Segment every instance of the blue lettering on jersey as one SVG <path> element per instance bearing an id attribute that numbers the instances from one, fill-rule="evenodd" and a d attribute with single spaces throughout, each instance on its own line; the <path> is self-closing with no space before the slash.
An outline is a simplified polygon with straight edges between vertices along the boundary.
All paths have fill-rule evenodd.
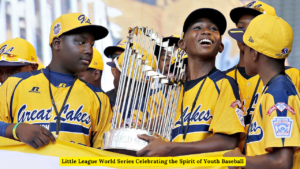
<path id="1" fill-rule="evenodd" d="M 19 123 L 22 122 L 33 122 L 36 120 L 42 120 L 49 121 L 52 116 L 51 113 L 53 109 L 52 108 L 52 107 L 46 110 L 44 109 L 40 110 L 26 111 L 27 105 L 25 104 L 21 106 L 17 114 L 17 120 Z M 68 104 L 67 103 L 64 107 L 62 114 L 66 115 L 64 116 L 66 117 L 61 117 L 61 121 L 63 122 L 68 121 L 75 121 L 80 123 L 84 123 L 87 125 L 91 123 L 90 115 L 82 112 L 83 106 L 84 105 L 79 106 L 79 107 L 76 111 L 72 110 L 69 110 L 70 105 Z M 55 116 L 54 119 L 55 121 L 57 118 L 57 116 Z"/>
<path id="2" fill-rule="evenodd" d="M 251 123 L 250 127 L 249 136 L 247 142 L 248 143 L 261 141 L 263 139 L 264 135 L 264 133 L 261 127 L 262 126 L 257 125 L 257 124 L 256 120 L 255 122 Z M 259 131 L 261 132 L 258 134 L 251 134 L 252 132 L 256 132 Z"/>
<path id="3" fill-rule="evenodd" d="M 50 114 L 52 111 L 52 107 L 46 110 L 44 109 L 40 110 L 26 111 L 27 105 L 28 104 L 23 104 L 18 111 L 17 115 L 17 119 L 18 123 L 22 123 L 26 121 L 28 122 L 31 121 L 40 120 L 44 120 L 48 121 L 53 116 Z"/>
<path id="4" fill-rule="evenodd" d="M 41 93 L 39 91 L 39 87 L 34 87 L 28 92 L 39 93 Z"/>
<path id="5" fill-rule="evenodd" d="M 210 120 L 211 118 L 212 120 L 212 115 L 210 113 L 210 109 L 206 110 L 208 111 L 202 110 L 204 111 L 200 112 L 199 111 L 202 105 L 201 103 L 195 110 L 193 113 L 187 113 L 187 112 L 189 108 L 189 106 L 185 108 L 183 112 L 182 113 L 183 119 L 183 123 L 186 123 L 190 117 L 190 122 L 200 122 L 204 121 L 206 122 Z M 175 126 L 181 124 L 181 118 L 179 118 L 177 122 L 176 120 Z"/>
<path id="6" fill-rule="evenodd" d="M 69 110 L 70 105 L 68 104 L 67 103 L 64 107 L 62 114 L 65 114 L 65 117 L 61 117 L 61 121 L 64 122 L 67 120 L 72 121 L 76 121 L 80 123 L 85 123 L 87 125 L 91 123 L 90 115 L 86 113 L 82 113 L 83 105 L 79 106 L 79 107 L 76 111 L 72 110 Z M 54 119 L 55 121 L 57 118 L 57 116 L 55 116 Z"/>

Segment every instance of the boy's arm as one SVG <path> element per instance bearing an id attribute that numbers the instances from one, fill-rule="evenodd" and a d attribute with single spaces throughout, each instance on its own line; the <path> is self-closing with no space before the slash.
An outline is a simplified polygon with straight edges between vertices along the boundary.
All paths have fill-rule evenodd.
<path id="1" fill-rule="evenodd" d="M 239 104 L 232 104 L 239 100 L 238 91 L 237 85 L 232 83 L 227 79 L 222 82 L 220 86 L 220 94 L 218 99 L 216 103 L 215 110 L 211 124 L 209 130 L 215 134 L 208 138 L 195 142 L 180 143 L 170 142 L 172 143 L 163 142 L 160 139 L 149 136 L 143 135 L 137 137 L 145 140 L 149 142 L 148 146 L 141 150 L 137 152 L 137 156 L 174 156 L 191 154 L 204 153 L 218 151 L 228 150 L 237 147 L 239 142 L 240 134 L 244 132 L 244 128 L 241 123 L 235 111 L 236 108 L 238 108 Z M 240 120 L 243 122 L 243 119 Z"/>
<path id="2" fill-rule="evenodd" d="M 213 136 L 200 141 L 194 142 L 181 143 L 179 142 L 166 142 L 156 137 L 145 135 L 138 135 L 139 138 L 145 140 L 149 142 L 148 146 L 141 150 L 137 152 L 137 156 L 155 156 L 159 157 L 164 156 L 175 156 L 193 154 L 212 152 L 232 149 L 236 147 L 237 147 L 239 139 L 239 134 L 227 135 L 218 133 L 213 135 Z"/>
<path id="3" fill-rule="evenodd" d="M 235 150 L 228 152 L 224 154 L 224 157 L 245 157 L 246 159 L 246 166 L 240 166 L 250 169 L 263 169 L 268 168 L 285 169 L 289 169 L 293 167 L 293 148 L 291 147 L 284 147 L 280 148 L 274 148 L 272 152 L 266 154 L 255 156 L 247 156 L 243 155 L 239 149 L 240 148 L 236 148 Z M 231 168 L 238 168 L 236 167 L 228 167 Z"/>
<path id="4" fill-rule="evenodd" d="M 17 85 L 20 79 L 14 78 L 15 77 L 10 77 L 4 82 L 0 88 L 0 123 L 2 123 L 2 125 L 0 125 L 0 131 L 1 136 L 6 137 L 12 139 L 14 139 L 13 134 L 13 129 L 16 124 L 12 122 L 9 112 L 10 112 L 10 101 L 16 85 Z M 34 148 L 42 147 L 43 146 L 49 144 L 49 138 L 53 144 L 54 142 L 55 144 L 55 139 L 51 132 L 45 128 L 40 126 L 21 123 L 16 129 L 16 134 L 19 139 L 26 144 L 29 145 Z"/>

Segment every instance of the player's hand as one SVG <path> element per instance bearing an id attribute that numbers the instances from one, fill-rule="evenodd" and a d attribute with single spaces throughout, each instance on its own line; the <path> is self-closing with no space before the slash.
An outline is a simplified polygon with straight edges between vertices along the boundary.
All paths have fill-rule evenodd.
<path id="1" fill-rule="evenodd" d="M 168 156 L 169 152 L 169 150 L 167 147 L 168 143 L 157 137 L 151 136 L 149 136 L 145 134 L 141 135 L 138 135 L 138 139 L 139 138 L 148 142 L 149 143 L 146 147 L 139 151 L 136 152 L 137 156 L 142 156 L 159 157 Z"/>
<path id="2" fill-rule="evenodd" d="M 223 157 L 244 157 L 244 156 L 241 152 L 239 148 L 238 147 L 236 148 L 235 149 L 224 154 Z M 233 167 L 227 167 L 230 169 L 237 169 L 240 167 L 235 167 L 237 166 Z"/>
<path id="3" fill-rule="evenodd" d="M 53 143 L 55 143 L 55 138 L 51 132 L 44 127 L 41 126 L 28 124 L 24 123 L 20 123 L 18 127 L 16 129 L 16 134 L 21 141 L 26 144 L 36 149 L 45 145 L 47 145 L 49 144 L 49 140 Z"/>

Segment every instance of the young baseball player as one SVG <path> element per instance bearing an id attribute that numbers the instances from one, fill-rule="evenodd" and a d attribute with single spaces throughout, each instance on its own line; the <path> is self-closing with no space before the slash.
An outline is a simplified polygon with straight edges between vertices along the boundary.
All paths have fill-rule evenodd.
<path id="1" fill-rule="evenodd" d="M 160 73 L 161 71 L 163 75 L 167 75 L 168 73 L 169 65 L 171 60 L 171 56 L 172 52 L 168 52 L 167 58 L 165 58 L 166 51 L 165 49 L 161 49 L 161 50 L 159 53 L 160 46 L 156 45 L 154 53 L 157 59 L 159 59 L 158 62 L 158 69 Z M 181 39 L 175 35 L 175 36 L 164 37 L 162 40 L 164 42 L 168 41 L 169 40 L 168 46 L 172 47 L 175 43 L 175 47 L 174 51 L 176 51 L 178 48 L 178 41 Z M 165 61 L 165 65 L 164 63 Z M 165 72 L 162 72 L 163 71 Z"/>
<path id="2" fill-rule="evenodd" d="M 232 68 L 226 71 L 226 74 L 234 79 L 238 83 L 244 107 L 245 125 L 248 126 L 250 122 L 250 118 L 255 108 L 260 95 L 263 88 L 263 84 L 259 75 L 252 76 L 248 76 L 245 71 L 244 56 L 244 43 L 237 41 L 238 46 L 240 50 L 240 59 L 238 64 Z M 234 8 L 230 13 L 230 16 L 233 22 L 236 24 L 237 28 L 246 29 L 251 21 L 253 19 L 257 16 L 263 14 L 268 14 L 276 16 L 275 9 L 271 6 L 263 2 L 259 1 L 253 1 L 243 7 Z M 293 82 L 298 90 L 300 90 L 300 73 L 298 69 L 290 67 L 285 67 L 285 72 Z"/>
<path id="3" fill-rule="evenodd" d="M 215 68 L 215 58 L 218 52 L 223 52 L 224 46 L 221 41 L 221 37 L 226 29 L 226 20 L 222 13 L 217 10 L 209 8 L 201 8 L 192 12 L 186 19 L 183 26 L 183 37 L 179 42 L 179 47 L 187 53 L 188 57 L 188 74 L 179 99 L 176 117 L 172 132 L 172 142 L 166 142 L 159 138 L 145 135 L 139 135 L 138 137 L 149 142 L 148 146 L 137 152 L 137 156 L 174 156 L 201 153 L 219 151 L 232 149 L 238 145 L 240 133 L 244 133 L 243 119 L 237 84 L 235 83 L 233 79 L 227 76 Z"/>
<path id="4" fill-rule="evenodd" d="M 113 59 L 118 57 L 124 52 L 126 45 L 125 47 L 126 43 L 126 39 L 121 40 L 116 46 L 107 46 L 109 47 L 105 48 L 104 53 L 107 57 Z M 113 89 L 111 90 L 106 92 L 106 93 L 109 98 L 111 105 L 115 105 L 116 93 L 115 89 Z"/>
<path id="5" fill-rule="evenodd" d="M 0 54 L 1 58 L 0 63 L 0 83 L 2 84 L 6 79 L 14 74 L 21 72 L 26 72 L 33 71 L 38 69 L 37 56 L 34 48 L 29 42 L 24 39 L 20 38 L 14 38 L 16 39 L 11 39 L 4 42 L 0 45 Z"/>
<path id="6" fill-rule="evenodd" d="M 11 123 L 6 127 L 4 136 L 13 139 L 19 140 L 35 148 L 49 144 L 49 139 L 55 143 L 55 138 L 77 144 L 98 148 L 102 147 L 102 141 L 103 133 L 110 129 L 111 110 L 108 98 L 100 88 L 91 85 L 79 79 L 77 73 L 85 71 L 88 67 L 92 59 L 94 41 L 104 38 L 108 33 L 107 29 L 101 26 L 91 24 L 89 19 L 84 15 L 80 13 L 72 13 L 62 15 L 53 22 L 51 26 L 49 44 L 52 50 L 52 60 L 49 66 L 45 69 L 31 72 L 19 73 L 7 79 L 1 87 L 0 90 L 1 95 L 0 100 L 0 121 L 7 123 Z"/>
<path id="7" fill-rule="evenodd" d="M 103 69 L 103 62 L 102 57 L 99 51 L 94 47 L 93 48 L 93 57 L 89 66 L 87 70 L 78 74 L 79 77 L 83 80 L 84 80 L 90 84 L 91 84 L 100 88 L 101 88 L 101 77 Z"/>
<path id="8" fill-rule="evenodd" d="M 246 156 L 242 154 L 238 148 L 225 154 L 226 157 L 246 157 L 246 168 L 292 168 L 293 164 L 293 156 L 300 146 L 300 132 L 299 128 L 300 124 L 300 104 L 299 95 L 295 86 L 286 75 L 285 71 L 284 62 L 292 50 L 293 36 L 293 31 L 289 24 L 279 17 L 266 14 L 255 17 L 250 23 L 246 31 L 243 29 L 236 29 L 230 35 L 235 39 L 241 42 L 245 43 L 244 48 L 244 60 L 246 72 L 249 76 L 259 75 L 264 86 L 259 100 L 250 121 L 250 125 L 246 139 L 247 147 Z M 299 168 L 299 166 L 294 166 L 294 168 Z"/>

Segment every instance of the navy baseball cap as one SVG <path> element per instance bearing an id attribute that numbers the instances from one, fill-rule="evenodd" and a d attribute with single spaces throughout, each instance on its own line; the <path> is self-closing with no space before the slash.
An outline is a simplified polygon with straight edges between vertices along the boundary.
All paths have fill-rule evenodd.
<path id="1" fill-rule="evenodd" d="M 230 29 L 228 32 L 229 35 L 234 39 L 240 42 L 243 42 L 243 36 L 246 30 L 245 29 L 241 29 L 233 28 L 235 29 Z"/>
<path id="2" fill-rule="evenodd" d="M 165 37 L 161 40 L 164 42 L 167 42 L 165 41 L 169 40 L 169 42 L 168 46 L 174 46 L 172 45 L 176 44 L 174 45 L 178 47 L 178 41 L 180 40 L 179 36 L 175 35 L 176 36 L 171 35 L 173 36 Z M 158 58 L 160 46 L 158 45 L 156 45 L 154 53 L 154 55 Z"/>
<path id="3" fill-rule="evenodd" d="M 182 38 L 191 24 L 193 24 L 197 19 L 204 18 L 210 19 L 218 28 L 221 36 L 222 35 L 223 35 L 226 29 L 227 25 L 226 19 L 224 15 L 219 11 L 215 9 L 211 8 L 200 8 L 196 10 L 189 14 L 184 23 L 183 28 L 183 33 Z"/>
<path id="4" fill-rule="evenodd" d="M 0 66 L 23 66 L 31 64 L 30 63 L 22 62 L 24 63 L 20 62 L 14 62 L 0 61 Z"/>

